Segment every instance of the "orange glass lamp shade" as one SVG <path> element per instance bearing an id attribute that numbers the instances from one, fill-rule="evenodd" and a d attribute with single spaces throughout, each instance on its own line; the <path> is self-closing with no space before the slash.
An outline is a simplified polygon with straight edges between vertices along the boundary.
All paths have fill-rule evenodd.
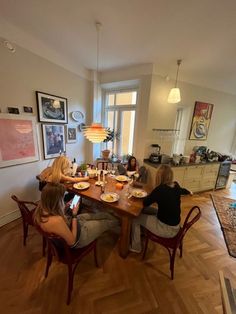
<path id="1" fill-rule="evenodd" d="M 93 143 L 99 143 L 101 142 L 107 137 L 108 133 L 107 129 L 101 126 L 103 125 L 99 123 L 92 123 L 91 126 L 88 126 L 84 127 L 83 132 L 84 136 L 90 141 Z"/>

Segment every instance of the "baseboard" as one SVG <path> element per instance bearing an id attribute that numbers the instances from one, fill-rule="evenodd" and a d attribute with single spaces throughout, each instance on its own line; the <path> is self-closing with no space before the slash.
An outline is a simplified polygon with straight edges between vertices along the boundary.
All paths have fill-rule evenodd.
<path id="1" fill-rule="evenodd" d="M 0 217 L 0 227 L 17 219 L 21 216 L 20 212 L 17 208 L 17 210 L 15 210 L 11 212 Z"/>

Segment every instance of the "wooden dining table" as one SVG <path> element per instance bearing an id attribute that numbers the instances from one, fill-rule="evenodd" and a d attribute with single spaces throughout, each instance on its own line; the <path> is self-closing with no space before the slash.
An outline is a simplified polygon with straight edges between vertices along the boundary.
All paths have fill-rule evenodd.
<path id="1" fill-rule="evenodd" d="M 111 192 L 116 193 L 119 195 L 118 201 L 112 202 L 106 202 L 101 200 L 101 196 L 102 192 L 101 187 L 95 184 L 98 179 L 89 179 L 90 186 L 86 189 L 82 190 L 74 188 L 72 183 L 65 183 L 68 192 L 72 192 L 79 195 L 83 198 L 85 198 L 91 201 L 99 203 L 104 209 L 108 208 L 113 210 L 120 217 L 121 221 L 121 231 L 119 241 L 119 252 L 121 257 L 126 258 L 128 254 L 129 250 L 130 236 L 132 219 L 136 217 L 140 214 L 143 207 L 143 199 L 134 197 L 135 196 L 129 197 L 128 190 L 128 186 L 127 182 L 124 182 L 123 189 L 117 189 L 116 185 L 117 181 L 115 178 L 108 175 L 106 175 L 105 193 Z M 148 192 L 148 186 L 143 188 Z"/>

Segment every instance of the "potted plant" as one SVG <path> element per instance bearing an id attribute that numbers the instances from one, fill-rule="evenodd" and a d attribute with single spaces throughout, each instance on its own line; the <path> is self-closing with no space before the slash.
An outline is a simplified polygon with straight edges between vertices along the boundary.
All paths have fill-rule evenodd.
<path id="1" fill-rule="evenodd" d="M 115 138 L 118 139 L 119 139 L 119 133 L 114 131 L 109 128 L 108 129 L 107 128 L 108 132 L 108 133 L 107 137 L 102 141 L 105 143 L 106 143 L 106 149 L 102 151 L 102 155 L 103 159 L 107 159 L 109 158 L 110 150 L 108 148 L 108 142 L 113 142 Z"/>

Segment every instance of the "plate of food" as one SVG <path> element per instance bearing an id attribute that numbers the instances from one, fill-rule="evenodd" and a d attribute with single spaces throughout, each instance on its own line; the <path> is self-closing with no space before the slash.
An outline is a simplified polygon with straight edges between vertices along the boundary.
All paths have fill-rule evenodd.
<path id="1" fill-rule="evenodd" d="M 147 192 L 145 190 L 139 189 L 132 189 L 131 194 L 133 196 L 137 198 L 143 198 L 147 196 Z"/>
<path id="2" fill-rule="evenodd" d="M 89 188 L 90 184 L 89 182 L 78 182 L 77 184 L 76 182 L 73 186 L 75 189 L 82 190 Z"/>
<path id="3" fill-rule="evenodd" d="M 128 177 L 124 175 L 118 175 L 114 178 L 118 181 L 123 182 L 128 181 Z"/>
<path id="4" fill-rule="evenodd" d="M 116 193 L 109 192 L 107 193 L 100 194 L 102 195 L 100 196 L 103 201 L 111 203 L 114 202 L 118 201 L 119 197 L 120 196 Z"/>

